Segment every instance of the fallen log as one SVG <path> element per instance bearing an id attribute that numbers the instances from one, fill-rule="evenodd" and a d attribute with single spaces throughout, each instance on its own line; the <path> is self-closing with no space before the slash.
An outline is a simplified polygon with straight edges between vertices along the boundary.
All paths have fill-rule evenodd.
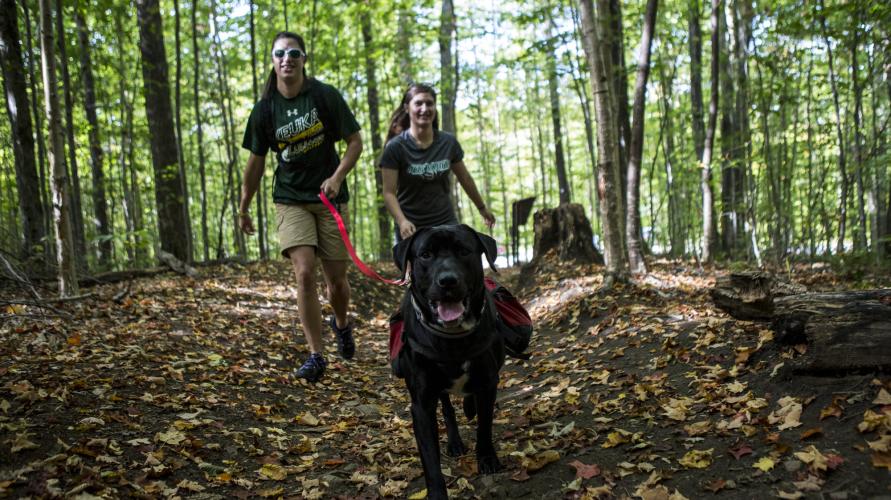
<path id="1" fill-rule="evenodd" d="M 776 298 L 807 292 L 805 287 L 778 279 L 769 273 L 756 271 L 734 273 L 718 278 L 714 287 L 710 292 L 713 300 L 718 307 L 737 319 L 748 320 L 770 320 L 774 315 L 774 303 Z"/>
<path id="2" fill-rule="evenodd" d="M 191 278 L 194 278 L 198 276 L 197 270 L 188 264 L 183 262 L 173 255 L 166 251 L 160 250 L 157 255 L 159 261 L 167 265 L 171 269 L 176 272 L 187 276 Z"/>
<path id="3" fill-rule="evenodd" d="M 837 322 L 841 324 L 851 321 L 855 322 L 861 314 L 867 319 L 877 312 L 886 311 L 886 318 L 891 319 L 891 289 L 878 289 L 874 290 L 812 293 L 793 295 L 776 298 L 773 302 L 774 312 L 771 323 L 777 341 L 787 344 L 801 343 L 810 340 L 806 330 L 809 324 L 827 323 L 829 326 Z"/>

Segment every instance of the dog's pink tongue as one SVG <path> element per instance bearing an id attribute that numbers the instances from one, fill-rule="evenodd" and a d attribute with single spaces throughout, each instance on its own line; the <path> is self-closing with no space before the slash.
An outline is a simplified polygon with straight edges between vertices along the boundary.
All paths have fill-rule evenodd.
<path id="1" fill-rule="evenodd" d="M 465 308 L 461 302 L 440 302 L 437 307 L 437 312 L 440 319 L 445 322 L 448 322 L 456 320 L 460 318 L 464 312 Z"/>

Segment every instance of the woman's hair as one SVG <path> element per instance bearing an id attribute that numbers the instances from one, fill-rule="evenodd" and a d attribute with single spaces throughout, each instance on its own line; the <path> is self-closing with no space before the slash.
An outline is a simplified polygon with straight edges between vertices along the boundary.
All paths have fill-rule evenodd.
<path id="1" fill-rule="evenodd" d="M 306 46 L 303 38 L 299 35 L 295 33 L 287 31 L 282 31 L 277 33 L 272 42 L 272 47 L 274 48 L 276 42 L 281 39 L 286 38 L 292 39 L 296 41 L 303 52 L 306 53 Z M 262 98 L 267 98 L 271 96 L 273 91 L 277 86 L 277 76 L 273 67 L 270 72 L 262 94 Z M 304 78 L 307 78 L 305 65 L 304 63 L 303 73 Z"/>
<path id="2" fill-rule="evenodd" d="M 409 128 L 410 124 L 410 117 L 407 109 L 408 105 L 415 96 L 424 93 L 429 94 L 433 97 L 434 103 L 436 100 L 436 92 L 432 86 L 421 83 L 411 83 L 406 91 L 400 104 L 391 115 L 389 122 L 389 126 L 385 143 L 403 131 Z M 433 124 L 434 130 L 438 130 L 439 126 L 438 121 L 438 112 L 434 119 Z"/>

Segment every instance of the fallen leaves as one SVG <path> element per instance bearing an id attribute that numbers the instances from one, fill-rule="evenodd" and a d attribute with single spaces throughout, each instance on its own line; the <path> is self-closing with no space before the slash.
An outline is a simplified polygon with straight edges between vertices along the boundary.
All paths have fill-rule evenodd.
<path id="1" fill-rule="evenodd" d="M 686 453 L 679 461 L 680 464 L 687 468 L 694 469 L 703 469 L 709 467 L 713 460 L 712 454 L 714 449 L 709 449 L 707 450 L 692 450 Z"/>
<path id="2" fill-rule="evenodd" d="M 796 427 L 802 425 L 800 421 L 801 414 L 803 409 L 801 404 L 797 398 L 787 396 L 782 398 L 778 401 L 779 409 L 769 414 L 767 420 L 770 424 L 775 424 L 779 423 L 778 429 L 783 430 Z"/>

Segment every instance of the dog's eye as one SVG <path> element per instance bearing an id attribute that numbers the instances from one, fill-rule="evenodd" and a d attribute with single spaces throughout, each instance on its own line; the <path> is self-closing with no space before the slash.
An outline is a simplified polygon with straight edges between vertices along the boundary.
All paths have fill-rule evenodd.
<path id="1" fill-rule="evenodd" d="M 430 250 L 425 250 L 419 254 L 419 258 L 424 259 L 424 260 L 431 259 L 433 256 L 432 252 L 428 251 Z"/>
<path id="2" fill-rule="evenodd" d="M 460 256 L 465 257 L 469 256 L 474 252 L 468 248 L 462 247 L 458 249 L 458 252 Z"/>

